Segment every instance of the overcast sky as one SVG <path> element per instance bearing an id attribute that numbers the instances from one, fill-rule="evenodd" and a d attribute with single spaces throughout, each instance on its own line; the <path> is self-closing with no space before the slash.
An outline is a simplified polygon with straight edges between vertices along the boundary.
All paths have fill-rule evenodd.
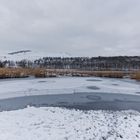
<path id="1" fill-rule="evenodd" d="M 7 51 L 13 51 L 27 49 L 35 50 L 54 53 L 65 52 L 69 53 L 73 55 L 82 56 L 99 56 L 128 55 L 140 55 L 140 0 L 0 0 L 0 52 Z"/>

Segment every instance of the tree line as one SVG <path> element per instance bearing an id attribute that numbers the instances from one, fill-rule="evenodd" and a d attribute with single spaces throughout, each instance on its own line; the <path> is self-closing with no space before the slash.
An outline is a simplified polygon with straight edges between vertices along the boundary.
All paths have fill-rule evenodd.
<path id="1" fill-rule="evenodd" d="M 33 61 L 26 59 L 19 61 L 9 61 L 11 60 L 0 61 L 0 67 L 14 67 L 31 68 L 38 68 L 36 67 L 51 69 L 69 69 L 88 70 L 126 70 L 139 70 L 140 68 L 140 56 L 124 56 L 108 57 L 104 57 L 98 56 L 100 57 L 68 57 L 64 58 L 60 57 L 45 57 L 37 59 Z"/>

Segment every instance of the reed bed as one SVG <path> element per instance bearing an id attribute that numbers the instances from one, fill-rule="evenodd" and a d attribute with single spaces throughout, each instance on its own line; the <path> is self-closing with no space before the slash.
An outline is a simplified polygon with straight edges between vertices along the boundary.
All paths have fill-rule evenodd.
<path id="1" fill-rule="evenodd" d="M 30 76 L 33 76 L 37 78 L 55 77 L 60 76 L 66 76 L 83 77 L 88 77 L 93 76 L 100 77 L 117 78 L 122 78 L 126 76 L 128 76 L 132 78 L 133 79 L 140 80 L 140 72 L 127 72 L 127 73 L 123 71 L 85 71 L 69 69 L 53 69 L 37 68 L 32 69 L 18 68 L 0 68 L 0 79 L 9 78 L 22 78 Z"/>
<path id="2" fill-rule="evenodd" d="M 131 78 L 136 80 L 140 80 L 140 72 L 135 72 L 131 77 Z"/>

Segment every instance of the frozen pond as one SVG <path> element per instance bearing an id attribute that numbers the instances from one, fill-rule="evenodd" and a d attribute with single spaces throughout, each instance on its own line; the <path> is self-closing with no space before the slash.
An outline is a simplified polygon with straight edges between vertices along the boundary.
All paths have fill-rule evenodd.
<path id="1" fill-rule="evenodd" d="M 132 109 L 140 111 L 140 83 L 132 80 L 119 79 L 97 78 L 94 77 L 90 78 L 56 78 L 36 79 L 32 78 L 32 79 L 7 80 L 1 80 L 0 85 L 0 111 L 7 110 L 12 110 L 21 109 L 27 107 L 28 105 L 33 106 L 40 107 L 44 106 L 55 107 L 63 107 L 80 109 L 89 110 L 93 109 L 94 110 L 125 110 Z"/>

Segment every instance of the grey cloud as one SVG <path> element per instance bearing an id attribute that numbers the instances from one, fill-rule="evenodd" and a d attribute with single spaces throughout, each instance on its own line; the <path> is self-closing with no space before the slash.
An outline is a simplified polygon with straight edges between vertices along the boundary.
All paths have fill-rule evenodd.
<path id="1" fill-rule="evenodd" d="M 140 35 L 140 19 L 139 15 L 140 11 L 140 1 L 138 0 L 84 0 L 43 0 L 4 0 L 0 0 L 0 49 L 8 51 L 14 50 L 27 49 L 43 51 L 50 52 L 67 52 L 73 55 L 81 56 L 116 55 L 139 55 L 140 49 L 140 43 L 139 39 Z"/>

